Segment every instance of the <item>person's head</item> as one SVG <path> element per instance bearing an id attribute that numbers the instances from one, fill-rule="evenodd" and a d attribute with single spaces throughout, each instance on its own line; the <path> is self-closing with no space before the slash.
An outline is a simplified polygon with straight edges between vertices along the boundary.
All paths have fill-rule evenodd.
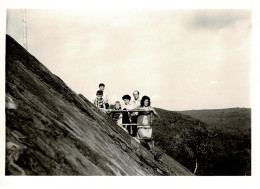
<path id="1" fill-rule="evenodd" d="M 136 101 L 139 97 L 139 91 L 135 90 L 133 93 L 134 98 Z"/>
<path id="2" fill-rule="evenodd" d="M 103 95 L 103 91 L 102 90 L 98 90 L 96 93 L 96 97 L 99 99 L 102 99 Z"/>
<path id="3" fill-rule="evenodd" d="M 126 106 L 127 105 L 128 105 L 131 99 L 132 98 L 128 95 L 124 95 L 122 98 L 124 101 Z"/>
<path id="4" fill-rule="evenodd" d="M 143 107 L 146 106 L 144 107 L 150 106 L 150 102 L 151 104 L 150 99 L 148 96 L 143 96 L 141 100 L 141 104 L 140 102 L 142 108 Z"/>
<path id="5" fill-rule="evenodd" d="M 99 85 L 99 89 L 103 91 L 105 88 L 105 84 L 101 83 Z"/>
<path id="6" fill-rule="evenodd" d="M 115 109 L 117 109 L 117 110 L 121 109 L 121 105 L 119 101 L 116 101 L 115 104 Z"/>

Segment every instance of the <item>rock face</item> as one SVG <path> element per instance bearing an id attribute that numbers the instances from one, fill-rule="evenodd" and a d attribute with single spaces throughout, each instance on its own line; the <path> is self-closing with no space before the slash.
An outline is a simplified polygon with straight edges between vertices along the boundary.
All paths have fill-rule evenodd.
<path id="1" fill-rule="evenodd" d="M 83 95 L 79 95 L 74 92 L 59 78 L 53 74 L 34 57 L 30 54 L 14 40 L 8 36 L 6 38 L 6 175 L 193 175 L 189 170 L 168 156 L 164 154 L 161 160 L 154 160 L 152 154 L 141 145 L 134 140 L 124 131 L 120 128 L 106 115 L 101 111 L 92 105 Z"/>

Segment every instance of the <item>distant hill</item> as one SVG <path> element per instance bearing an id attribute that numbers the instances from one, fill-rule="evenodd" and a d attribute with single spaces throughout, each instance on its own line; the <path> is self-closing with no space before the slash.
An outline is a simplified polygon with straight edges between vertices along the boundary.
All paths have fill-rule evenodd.
<path id="1" fill-rule="evenodd" d="M 209 128 L 213 130 L 216 135 L 213 141 L 215 152 L 214 151 L 215 156 L 212 160 L 215 165 L 214 173 L 210 173 L 208 174 L 227 175 L 251 175 L 251 108 L 229 108 L 227 109 L 199 110 L 195 110 L 181 111 L 179 113 L 187 115 L 200 120 L 206 123 Z"/>
<path id="2" fill-rule="evenodd" d="M 202 110 L 195 110 L 179 111 L 179 113 L 190 116 L 205 122 L 206 123 L 212 128 L 216 129 L 216 130 L 220 131 L 224 128 L 233 132 L 240 132 L 242 131 L 248 134 L 251 132 L 251 109 L 249 108 L 229 108 L 227 109 L 212 109 L 206 110 L 208 109 Z"/>
<path id="3" fill-rule="evenodd" d="M 115 124 L 110 117 L 97 108 L 87 99 L 82 95 L 78 95 L 73 91 L 58 77 L 53 74 L 41 63 L 14 40 L 10 36 L 6 36 L 6 107 L 5 111 L 6 115 L 6 154 L 5 175 L 123 175 L 193 175 L 188 169 L 167 155 L 164 155 L 160 161 L 154 159 L 153 155 L 141 145 L 132 138 L 122 129 Z"/>

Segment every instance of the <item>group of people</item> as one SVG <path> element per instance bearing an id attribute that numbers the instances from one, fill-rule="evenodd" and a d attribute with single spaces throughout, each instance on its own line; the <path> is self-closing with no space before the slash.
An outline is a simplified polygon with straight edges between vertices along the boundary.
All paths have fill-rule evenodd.
<path id="1" fill-rule="evenodd" d="M 101 83 L 99 85 L 99 89 L 96 93 L 96 97 L 94 101 L 94 105 L 110 116 L 115 122 L 132 136 L 136 140 L 141 143 L 149 150 L 153 153 L 154 151 L 154 142 L 152 136 L 152 126 L 151 128 L 152 120 L 152 116 L 158 116 L 158 114 L 155 110 L 151 105 L 151 99 L 147 96 L 143 96 L 140 100 L 140 94 L 138 90 L 133 91 L 133 96 L 134 98 L 131 102 L 131 96 L 127 94 L 122 97 L 122 100 L 125 102 L 121 105 L 120 101 L 116 101 L 113 108 L 111 110 L 110 108 L 107 95 L 105 92 L 105 84 Z"/>

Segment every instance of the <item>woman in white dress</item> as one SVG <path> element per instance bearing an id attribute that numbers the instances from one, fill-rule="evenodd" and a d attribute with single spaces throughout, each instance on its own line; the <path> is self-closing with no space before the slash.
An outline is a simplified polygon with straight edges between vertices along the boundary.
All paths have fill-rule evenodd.
<path id="1" fill-rule="evenodd" d="M 137 129 L 138 127 L 137 135 L 137 139 L 139 139 L 141 143 L 145 146 L 153 153 L 154 149 L 154 142 L 152 136 L 152 126 L 151 128 L 152 120 L 152 116 L 158 116 L 158 114 L 153 107 L 150 106 L 151 102 L 149 97 L 147 96 L 143 96 L 141 100 L 140 106 L 136 109 L 143 110 L 145 111 L 143 112 L 138 112 L 137 123 Z"/>

